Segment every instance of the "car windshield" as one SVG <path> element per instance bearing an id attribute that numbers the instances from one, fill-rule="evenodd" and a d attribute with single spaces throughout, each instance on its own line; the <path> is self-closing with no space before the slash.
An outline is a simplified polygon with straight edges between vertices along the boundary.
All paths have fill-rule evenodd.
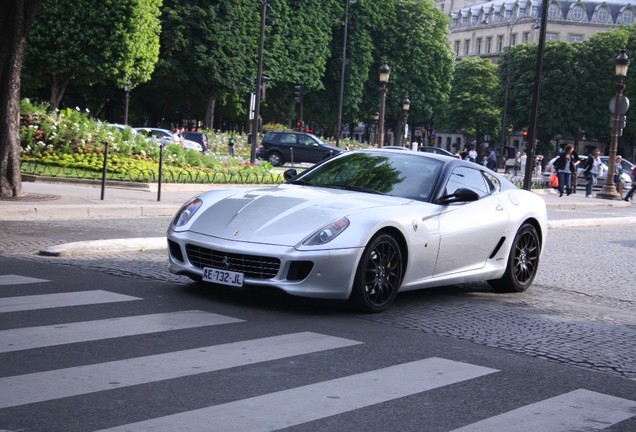
<path id="1" fill-rule="evenodd" d="M 348 153 L 323 163 L 293 179 L 290 183 L 321 187 L 342 189 L 395 196 L 400 197 L 428 201 L 438 178 L 444 162 L 436 159 L 400 152 L 368 151 Z"/>

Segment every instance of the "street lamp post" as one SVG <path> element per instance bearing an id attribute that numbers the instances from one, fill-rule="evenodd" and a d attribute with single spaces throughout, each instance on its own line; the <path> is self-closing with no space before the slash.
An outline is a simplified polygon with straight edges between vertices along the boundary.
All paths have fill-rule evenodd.
<path id="1" fill-rule="evenodd" d="M 336 146 L 339 146 L 341 134 L 342 126 L 343 98 L 344 100 L 344 87 L 346 64 L 346 53 L 348 33 L 349 9 L 349 3 L 353 4 L 358 0 L 345 0 L 345 18 L 342 53 L 341 64 L 340 89 L 339 95 L 336 140 Z"/>
<path id="2" fill-rule="evenodd" d="M 403 139 L 406 141 L 406 145 L 402 145 L 404 146 L 408 146 L 408 140 L 406 140 L 408 132 L 408 125 L 407 127 L 408 116 L 410 105 L 410 101 L 407 94 L 403 100 L 402 103 L 402 107 L 404 115 L 403 117 L 404 129 Z"/>
<path id="3" fill-rule="evenodd" d="M 251 138 L 251 144 L 250 163 L 255 164 L 255 158 L 258 134 L 259 127 L 260 105 L 262 93 L 263 77 L 263 67 L 264 45 L 265 38 L 266 16 L 268 0 L 261 0 L 261 15 L 260 32 L 257 69 L 254 114 Z"/>
<path id="4" fill-rule="evenodd" d="M 132 86 L 131 80 L 127 80 L 127 81 L 124 88 L 125 92 L 125 104 L 124 121 L 124 125 L 128 125 L 128 117 L 129 103 L 130 93 Z"/>
<path id="5" fill-rule="evenodd" d="M 621 134 L 620 126 L 623 108 L 623 93 L 625 86 L 625 80 L 630 60 L 624 48 L 622 49 L 616 59 L 615 66 L 615 74 L 617 79 L 616 90 L 616 94 L 614 102 L 612 121 L 612 132 L 610 146 L 607 177 L 604 185 L 602 189 L 596 196 L 603 199 L 619 200 L 621 196 L 617 193 L 614 177 L 615 162 L 617 151 L 619 134 Z"/>
<path id="6" fill-rule="evenodd" d="M 386 62 L 379 68 L 379 79 L 381 86 L 380 90 L 381 94 L 380 106 L 379 119 L 379 147 L 384 147 L 384 129 L 385 107 L 386 100 L 387 86 L 389 80 L 390 74 L 390 68 Z"/>

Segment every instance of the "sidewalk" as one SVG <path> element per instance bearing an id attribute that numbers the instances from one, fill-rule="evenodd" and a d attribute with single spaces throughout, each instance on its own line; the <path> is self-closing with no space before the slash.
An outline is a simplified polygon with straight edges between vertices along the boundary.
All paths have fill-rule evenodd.
<path id="1" fill-rule="evenodd" d="M 216 188 L 239 187 L 234 185 L 184 184 L 163 184 L 159 194 L 157 184 L 137 184 L 109 182 L 102 191 L 101 182 L 97 181 L 93 183 L 44 180 L 36 178 L 22 183 L 24 196 L 17 199 L 0 200 L 0 221 L 36 221 L 104 219 L 105 218 L 172 217 L 186 200 L 200 192 Z M 602 226 L 622 224 L 636 224 L 636 212 L 628 211 L 633 204 L 629 202 L 587 198 L 581 193 L 560 197 L 554 190 L 540 190 L 535 193 L 543 197 L 547 205 L 549 214 L 563 213 L 566 218 L 550 217 L 549 228 L 559 228 L 577 226 Z M 82 251 L 111 249 L 122 250 L 156 249 L 165 248 L 165 237 L 152 237 L 86 241 L 63 244 L 41 252 L 45 254 L 56 255 L 78 253 Z M 601 217 L 590 217 L 590 210 L 606 210 Z M 618 210 L 608 218 L 607 210 Z"/>

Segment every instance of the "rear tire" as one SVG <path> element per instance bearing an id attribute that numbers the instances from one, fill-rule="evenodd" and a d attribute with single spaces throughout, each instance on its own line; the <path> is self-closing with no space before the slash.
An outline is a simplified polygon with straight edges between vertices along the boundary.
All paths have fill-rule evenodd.
<path id="1" fill-rule="evenodd" d="M 366 313 L 376 313 L 384 311 L 392 304 L 401 285 L 403 270 L 403 262 L 400 248 L 396 240 L 388 234 L 380 234 L 372 239 L 364 250 L 357 269 L 352 289 L 351 300 L 356 308 Z"/>
<path id="2" fill-rule="evenodd" d="M 284 163 L 282 156 L 279 152 L 275 151 L 270 153 L 267 157 L 268 162 L 269 162 L 274 166 L 278 166 L 276 167 L 283 165 Z"/>
<path id="3" fill-rule="evenodd" d="M 530 286 L 537 272 L 541 247 L 539 237 L 535 228 L 530 223 L 525 223 L 519 230 L 514 239 L 508 258 L 507 266 L 504 274 L 501 279 L 489 280 L 488 283 L 496 292 L 523 292 Z"/>

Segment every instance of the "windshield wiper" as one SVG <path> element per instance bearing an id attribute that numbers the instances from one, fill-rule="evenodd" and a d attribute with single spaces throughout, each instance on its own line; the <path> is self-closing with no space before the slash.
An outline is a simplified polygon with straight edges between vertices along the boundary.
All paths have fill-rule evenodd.
<path id="1" fill-rule="evenodd" d="M 290 183 L 290 184 L 308 186 L 314 186 L 313 184 L 303 180 L 294 180 L 288 183 Z"/>
<path id="2" fill-rule="evenodd" d="M 375 190 L 367 188 L 357 186 L 341 184 L 323 184 L 325 185 L 320 185 L 321 187 L 338 189 L 345 190 L 361 192 L 370 193 L 374 194 L 385 195 L 385 193 Z"/>

